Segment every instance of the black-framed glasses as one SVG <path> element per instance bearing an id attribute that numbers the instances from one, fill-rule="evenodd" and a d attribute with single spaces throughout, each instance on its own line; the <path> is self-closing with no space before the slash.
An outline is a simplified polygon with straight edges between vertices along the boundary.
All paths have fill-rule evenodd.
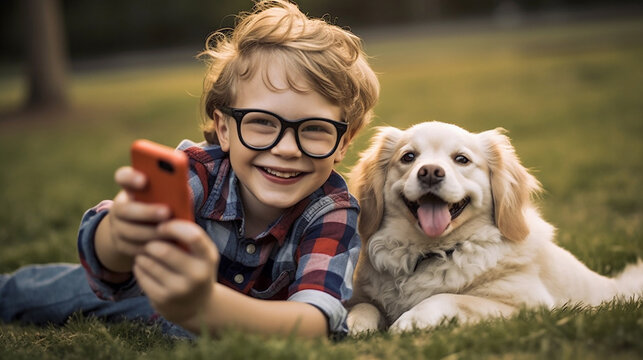
<path id="1" fill-rule="evenodd" d="M 242 109 L 223 106 L 219 108 L 223 113 L 233 117 L 236 121 L 239 138 L 244 146 L 250 149 L 259 151 L 273 148 L 282 138 L 287 128 L 293 128 L 298 149 L 310 157 L 320 159 L 330 157 L 336 150 L 340 140 L 347 130 L 347 123 L 323 118 L 307 118 L 291 121 L 269 111 L 258 109 Z"/>

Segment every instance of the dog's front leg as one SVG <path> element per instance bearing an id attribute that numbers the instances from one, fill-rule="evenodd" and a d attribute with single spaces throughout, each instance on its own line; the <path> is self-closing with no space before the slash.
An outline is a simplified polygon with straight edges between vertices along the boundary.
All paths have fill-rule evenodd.
<path id="1" fill-rule="evenodd" d="M 450 294 L 437 294 L 422 301 L 401 315 L 391 326 L 389 331 L 394 332 L 410 331 L 416 329 L 423 329 L 437 326 L 445 319 L 457 318 L 461 323 L 474 322 L 487 317 L 498 316 L 510 316 L 515 310 L 515 308 L 506 304 L 493 300 L 470 295 Z"/>
<path id="2" fill-rule="evenodd" d="M 370 332 L 374 332 L 383 327 L 384 320 L 380 311 L 373 305 L 369 303 L 359 303 L 351 308 L 347 317 L 347 323 L 350 335 L 355 335 Z"/>

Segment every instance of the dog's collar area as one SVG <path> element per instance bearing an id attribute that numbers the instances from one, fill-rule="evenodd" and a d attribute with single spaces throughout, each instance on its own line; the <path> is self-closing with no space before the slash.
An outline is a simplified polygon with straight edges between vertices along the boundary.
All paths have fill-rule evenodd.
<path id="1" fill-rule="evenodd" d="M 424 254 L 420 255 L 417 260 L 414 268 L 413 271 L 414 272 L 416 271 L 421 262 L 432 259 L 437 258 L 443 258 L 443 254 L 445 256 L 445 260 L 452 257 L 452 256 L 456 249 L 457 245 L 456 246 L 456 247 L 446 250 L 442 252 L 431 252 Z"/>

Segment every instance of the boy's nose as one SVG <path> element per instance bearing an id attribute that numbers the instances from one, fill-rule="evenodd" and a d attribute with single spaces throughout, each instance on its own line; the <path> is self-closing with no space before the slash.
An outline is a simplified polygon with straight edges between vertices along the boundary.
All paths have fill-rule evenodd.
<path id="1" fill-rule="evenodd" d="M 271 150 L 272 153 L 284 157 L 301 157 L 302 154 L 297 145 L 294 130 L 292 129 L 287 129 L 279 141 Z"/>

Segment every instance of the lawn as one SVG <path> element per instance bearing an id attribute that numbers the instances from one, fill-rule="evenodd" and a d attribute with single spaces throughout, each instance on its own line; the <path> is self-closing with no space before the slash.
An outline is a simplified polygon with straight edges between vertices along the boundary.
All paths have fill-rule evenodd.
<path id="1" fill-rule="evenodd" d="M 373 124 L 355 141 L 340 171 L 346 172 L 366 146 L 375 126 L 390 125 L 401 127 L 428 120 L 452 122 L 475 132 L 502 126 L 507 129 L 524 164 L 532 170 L 547 190 L 539 201 L 544 216 L 558 228 L 558 242 L 594 270 L 605 275 L 616 275 L 627 263 L 643 257 L 643 112 L 643 18 L 625 20 L 529 27 L 505 31 L 488 29 L 433 33 L 427 32 L 365 36 L 366 47 L 383 88 Z M 117 189 L 112 180 L 114 169 L 128 162 L 128 145 L 134 139 L 144 137 L 173 146 L 184 138 L 200 139 L 198 106 L 203 66 L 197 63 L 77 73 L 70 81 L 74 107 L 70 115 L 36 118 L 25 116 L 0 123 L 0 271 L 8 272 L 28 263 L 76 262 L 75 237 L 82 212 L 104 198 L 112 198 Z M 316 358 L 323 359 L 366 358 L 598 358 L 639 358 L 643 352 L 643 302 L 609 303 L 594 309 L 570 307 L 549 311 L 541 309 L 525 310 L 511 319 L 495 319 L 469 327 L 450 322 L 429 331 L 394 336 L 383 333 L 337 341 L 253 336 L 230 331 L 215 339 L 203 338 L 191 343 L 161 338 L 157 330 L 130 324 L 105 324 L 97 320 L 77 317 L 63 327 L 33 327 L 14 324 L 0 325 L 0 359 L 67 358 Z M 2 70 L 0 77 L 0 113 L 17 108 L 24 85 L 15 72 Z"/>

